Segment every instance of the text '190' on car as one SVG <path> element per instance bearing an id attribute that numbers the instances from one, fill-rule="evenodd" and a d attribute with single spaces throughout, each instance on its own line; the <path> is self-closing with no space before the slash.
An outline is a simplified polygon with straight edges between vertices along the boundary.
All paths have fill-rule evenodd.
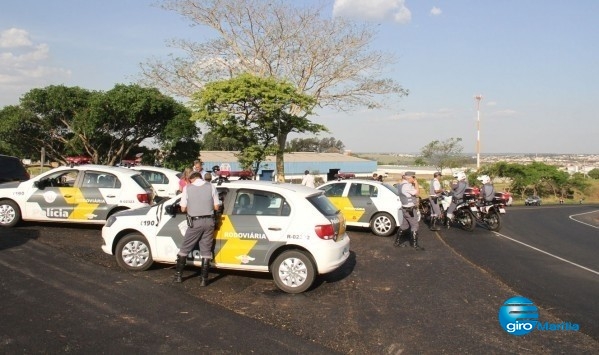
<path id="1" fill-rule="evenodd" d="M 344 215 L 347 225 L 357 227 L 368 227 L 376 236 L 389 236 L 395 233 L 396 228 L 400 225 L 403 219 L 403 215 L 401 211 L 402 206 L 397 189 L 389 184 L 374 180 L 349 179 L 328 182 L 318 187 Z"/>
<path id="2" fill-rule="evenodd" d="M 69 167 L 65 166 L 52 169 L 24 182 L 12 182 L 0 184 L 0 226 L 12 227 L 21 221 L 68 222 L 73 223 L 103 224 L 110 215 L 119 211 L 152 205 L 155 193 L 152 187 L 137 171 L 100 165 L 80 165 Z"/>
<path id="3" fill-rule="evenodd" d="M 216 187 L 221 201 L 220 211 L 215 214 L 215 230 L 212 266 L 216 268 L 271 273 L 277 288 L 289 293 L 305 292 L 313 283 L 317 275 L 329 273 L 340 267 L 350 255 L 350 239 L 346 233 L 345 218 L 320 191 L 297 184 L 283 184 L 265 181 L 240 181 L 227 182 Z M 147 270 L 154 262 L 174 264 L 188 226 L 185 213 L 181 213 L 179 196 L 150 207 L 121 212 L 110 217 L 102 230 L 103 251 L 116 257 L 117 263 L 126 270 L 137 271 Z M 202 266 L 198 247 L 187 256 L 187 265 Z"/>

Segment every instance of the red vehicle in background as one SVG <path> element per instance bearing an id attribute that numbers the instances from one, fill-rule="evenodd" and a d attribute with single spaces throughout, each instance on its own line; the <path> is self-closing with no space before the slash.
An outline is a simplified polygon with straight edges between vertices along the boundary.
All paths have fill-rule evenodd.
<path id="1" fill-rule="evenodd" d="M 92 162 L 92 158 L 88 156 L 81 155 L 79 156 L 70 156 L 66 158 L 67 165 L 73 166 L 76 165 L 88 164 Z"/>

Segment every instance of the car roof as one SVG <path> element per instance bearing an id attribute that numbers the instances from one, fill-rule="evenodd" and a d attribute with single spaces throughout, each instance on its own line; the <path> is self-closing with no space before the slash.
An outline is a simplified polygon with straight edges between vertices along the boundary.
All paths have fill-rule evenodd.
<path id="1" fill-rule="evenodd" d="M 138 170 L 144 170 L 160 172 L 167 174 L 169 173 L 172 174 L 178 174 L 181 172 L 172 169 L 161 167 L 149 166 L 139 165 L 135 165 L 137 166 L 132 166 L 127 169 Z"/>
<path id="2" fill-rule="evenodd" d="M 217 187 L 233 188 L 237 189 L 250 188 L 254 188 L 266 190 L 275 192 L 283 190 L 295 193 L 304 196 L 308 196 L 316 194 L 321 194 L 322 192 L 313 188 L 305 186 L 300 184 L 282 183 L 274 182 L 270 181 L 252 180 L 236 180 L 221 184 Z"/>
<path id="3" fill-rule="evenodd" d="M 118 173 L 131 176 L 140 174 L 138 173 L 140 172 L 125 168 L 103 165 L 86 164 L 84 165 L 76 165 L 72 167 L 68 166 L 61 166 L 50 170 L 47 172 L 53 172 L 65 170 L 92 170 L 110 173 Z"/>
<path id="4" fill-rule="evenodd" d="M 385 183 L 377 180 L 365 179 L 343 179 L 341 180 L 335 180 L 329 181 L 319 186 L 322 186 L 333 183 L 346 182 L 366 183 L 373 184 L 381 184 Z"/>

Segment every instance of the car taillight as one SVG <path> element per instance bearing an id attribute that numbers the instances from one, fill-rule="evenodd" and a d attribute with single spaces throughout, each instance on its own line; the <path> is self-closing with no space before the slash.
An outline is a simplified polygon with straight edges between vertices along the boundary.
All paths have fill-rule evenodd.
<path id="1" fill-rule="evenodd" d="M 149 194 L 145 193 L 146 194 L 137 194 L 137 198 L 140 203 L 145 203 L 150 204 L 150 198 Z"/>
<path id="2" fill-rule="evenodd" d="M 334 239 L 335 237 L 334 229 L 332 224 L 326 224 L 324 225 L 319 225 L 315 226 L 315 231 L 318 237 L 322 239 L 327 240 Z"/>

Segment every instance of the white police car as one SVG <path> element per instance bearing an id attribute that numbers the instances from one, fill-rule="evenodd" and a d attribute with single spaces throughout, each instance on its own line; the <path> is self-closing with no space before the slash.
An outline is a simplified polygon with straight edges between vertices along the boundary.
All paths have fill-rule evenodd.
<path id="1" fill-rule="evenodd" d="M 31 221 L 66 222 L 104 224 L 108 216 L 116 212 L 127 209 L 148 206 L 152 203 L 155 194 L 151 185 L 141 176 L 139 172 L 128 169 L 97 165 L 81 165 L 71 167 L 63 166 L 43 173 L 32 179 L 22 182 L 12 182 L 0 184 L 0 226 L 7 227 L 15 226 L 20 220 Z"/>
<path id="2" fill-rule="evenodd" d="M 213 266 L 217 268 L 271 273 L 278 288 L 289 293 L 297 293 L 305 291 L 311 286 L 317 275 L 331 272 L 344 263 L 350 254 L 350 240 L 345 231 L 345 219 L 322 192 L 297 184 L 282 184 L 265 181 L 231 181 L 217 187 L 222 203 L 222 212 L 217 218 L 217 227 L 215 238 Z M 186 215 L 180 212 L 179 203 L 181 197 L 176 197 L 151 207 L 121 212 L 110 217 L 102 230 L 103 251 L 116 257 L 117 262 L 123 269 L 138 271 L 149 269 L 153 262 L 174 263 L 187 228 Z M 201 259 L 197 249 L 188 254 L 188 264 L 201 266 Z"/>
<path id="3" fill-rule="evenodd" d="M 160 167 L 136 165 L 138 166 L 133 166 L 129 169 L 140 171 L 142 176 L 153 186 L 157 196 L 169 198 L 176 196 L 179 189 L 179 183 L 181 172 L 166 168 Z"/>
<path id="4" fill-rule="evenodd" d="M 400 225 L 403 219 L 403 214 L 400 212 L 402 207 L 397 189 L 391 185 L 374 180 L 352 179 L 326 182 L 318 187 L 344 215 L 346 222 L 348 226 L 367 227 L 376 235 L 381 236 L 391 236 L 395 231 L 396 227 Z"/>

